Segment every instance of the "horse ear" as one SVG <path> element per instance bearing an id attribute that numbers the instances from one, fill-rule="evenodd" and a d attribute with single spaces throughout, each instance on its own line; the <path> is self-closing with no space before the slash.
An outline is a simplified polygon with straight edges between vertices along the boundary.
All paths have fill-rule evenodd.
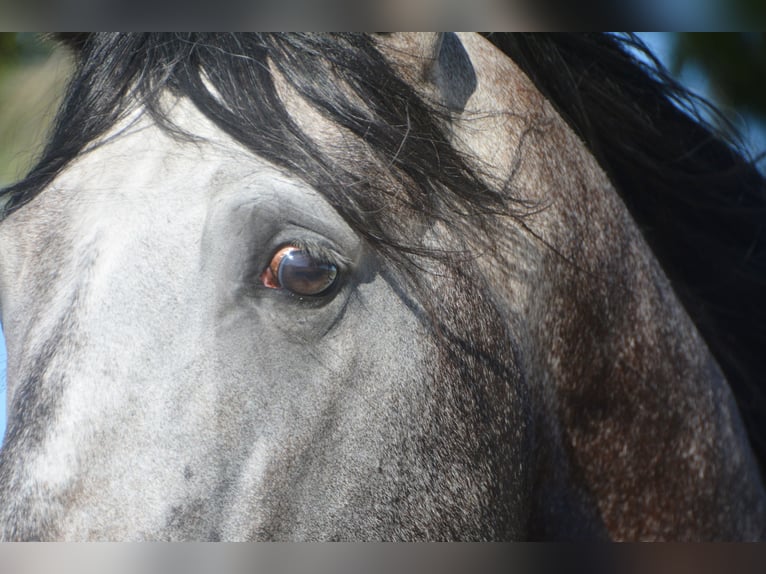
<path id="1" fill-rule="evenodd" d="M 426 33 L 413 35 L 408 34 L 393 35 L 394 50 L 388 53 L 395 59 L 400 59 L 401 55 L 406 53 L 420 70 L 420 80 L 424 80 L 436 87 L 444 105 L 453 111 L 462 112 L 466 103 L 477 87 L 477 80 L 473 65 L 457 33 Z"/>
<path id="2" fill-rule="evenodd" d="M 76 55 L 80 55 L 84 47 L 91 35 L 91 33 L 83 32 L 58 32 L 60 33 L 55 33 L 50 36 L 54 41 L 64 45 L 73 51 Z"/>
<path id="3" fill-rule="evenodd" d="M 446 106 L 454 111 L 462 111 L 465 107 L 467 101 L 476 89 L 477 80 L 473 65 L 459 37 L 454 33 L 444 33 L 438 35 L 433 63 L 428 71 L 427 78 L 436 85 L 442 96 Z"/>

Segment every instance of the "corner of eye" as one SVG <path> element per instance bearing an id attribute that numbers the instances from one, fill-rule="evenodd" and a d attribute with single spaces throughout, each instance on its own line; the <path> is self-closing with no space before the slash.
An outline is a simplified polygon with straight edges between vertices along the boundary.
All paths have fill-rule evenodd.
<path id="1" fill-rule="evenodd" d="M 259 280 L 261 284 L 265 287 L 272 289 L 279 289 L 280 287 L 278 280 L 271 268 L 271 266 L 267 266 L 264 270 L 259 276 Z"/>

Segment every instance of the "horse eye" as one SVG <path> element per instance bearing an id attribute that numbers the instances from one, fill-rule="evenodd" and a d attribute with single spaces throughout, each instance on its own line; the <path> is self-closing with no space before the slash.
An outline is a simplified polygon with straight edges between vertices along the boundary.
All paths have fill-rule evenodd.
<path id="1" fill-rule="evenodd" d="M 319 261 L 300 248 L 292 246 L 288 246 L 281 249 L 275 254 L 266 270 L 261 274 L 261 280 L 266 287 L 287 290 L 294 294 L 302 296 L 313 296 L 320 295 L 330 289 L 337 279 L 338 270 L 336 265 Z"/>

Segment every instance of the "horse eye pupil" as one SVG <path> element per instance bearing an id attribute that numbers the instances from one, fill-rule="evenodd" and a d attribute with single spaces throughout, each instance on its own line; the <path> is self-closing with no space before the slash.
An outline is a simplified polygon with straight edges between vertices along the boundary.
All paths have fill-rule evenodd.
<path id="1" fill-rule="evenodd" d="M 318 295 L 329 289 L 333 284 L 337 276 L 337 268 L 334 264 L 318 262 L 301 249 L 294 249 L 289 251 L 284 255 L 279 263 L 277 277 L 279 283 L 281 287 L 298 295 Z"/>

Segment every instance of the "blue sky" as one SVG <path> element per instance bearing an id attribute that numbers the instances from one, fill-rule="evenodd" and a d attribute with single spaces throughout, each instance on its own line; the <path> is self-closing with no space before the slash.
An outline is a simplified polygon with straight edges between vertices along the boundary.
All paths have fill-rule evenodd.
<path id="1" fill-rule="evenodd" d="M 748 115 L 740 115 L 733 118 L 735 125 L 742 133 L 745 138 L 748 148 L 754 156 L 766 150 L 766 122 Z M 715 101 L 708 78 L 700 67 L 692 64 L 685 64 L 680 72 L 679 79 L 687 88 L 711 101 Z M 671 64 L 671 56 L 674 35 L 661 32 L 639 33 L 649 47 L 668 68 Z M 700 7 L 712 10 L 714 3 L 703 2 Z M 712 12 L 708 12 L 703 21 L 710 23 L 716 21 L 709 17 Z M 758 164 L 763 174 L 766 167 L 762 161 Z M 666 3 L 668 7 L 674 3 Z M 689 10 L 690 15 L 695 11 Z"/>
<path id="2" fill-rule="evenodd" d="M 0 404 L 0 445 L 2 442 L 2 436 L 3 438 L 6 424 L 5 391 L 6 369 L 6 351 L 4 338 L 0 329 L 0 393 L 1 397 Z"/>
<path id="3" fill-rule="evenodd" d="M 665 65 L 669 65 L 670 52 L 672 48 L 672 36 L 665 33 L 644 33 L 640 35 Z M 5 391 L 6 355 L 4 339 L 0 330 L 0 437 L 4 436 L 6 422 Z M 681 81 L 694 90 L 704 96 L 708 95 L 708 83 L 701 71 L 691 66 L 686 66 L 681 74 Z M 752 128 L 744 134 L 749 137 L 753 149 L 766 149 L 766 128 L 761 125 Z M 743 118 L 743 122 L 750 124 L 750 118 Z"/>

